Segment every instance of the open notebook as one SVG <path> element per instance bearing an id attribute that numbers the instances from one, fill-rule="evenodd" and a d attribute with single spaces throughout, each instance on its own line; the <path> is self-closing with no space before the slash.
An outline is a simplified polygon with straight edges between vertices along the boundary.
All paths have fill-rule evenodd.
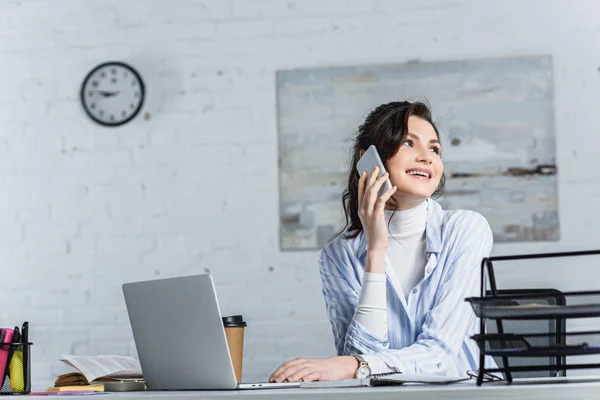
<path id="1" fill-rule="evenodd" d="M 302 382 L 300 388 L 320 388 L 343 387 L 378 386 L 383 386 L 400 385 L 408 383 L 433 384 L 442 385 L 455 383 L 469 380 L 470 376 L 458 377 L 453 377 L 430 374 L 413 374 L 390 373 L 376 375 L 363 379 L 352 379 L 328 381 Z"/>

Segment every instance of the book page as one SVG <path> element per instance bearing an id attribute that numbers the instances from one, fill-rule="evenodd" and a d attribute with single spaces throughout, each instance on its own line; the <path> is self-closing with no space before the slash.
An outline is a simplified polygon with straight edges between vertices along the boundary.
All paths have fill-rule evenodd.
<path id="1" fill-rule="evenodd" d="M 89 383 L 99 378 L 109 377 L 121 379 L 132 378 L 143 379 L 141 367 L 139 361 L 132 357 L 126 356 L 107 355 L 85 356 L 61 355 L 61 361 L 79 370 L 86 378 Z"/>

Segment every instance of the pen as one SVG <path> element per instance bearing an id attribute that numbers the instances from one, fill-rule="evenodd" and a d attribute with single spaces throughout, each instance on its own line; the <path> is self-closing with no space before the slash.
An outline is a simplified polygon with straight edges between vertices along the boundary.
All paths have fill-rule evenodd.
<path id="1" fill-rule="evenodd" d="M 10 384 L 12 391 L 16 393 L 20 393 L 24 391 L 24 378 L 22 345 L 19 345 L 21 337 L 18 327 L 15 327 L 12 343 L 13 343 L 13 354 L 10 359 L 9 370 L 9 374 Z"/>
<path id="2" fill-rule="evenodd" d="M 23 343 L 27 343 L 29 339 L 28 334 L 28 330 L 29 326 L 27 321 L 25 321 L 22 326 L 21 333 L 21 338 L 23 342 Z"/>
<path id="3" fill-rule="evenodd" d="M 24 385 L 24 391 L 28 393 L 31 389 L 30 370 L 30 365 L 29 348 L 30 350 L 29 341 L 29 324 L 26 320 L 22 326 L 20 334 L 21 334 L 22 352 L 23 367 Z"/>

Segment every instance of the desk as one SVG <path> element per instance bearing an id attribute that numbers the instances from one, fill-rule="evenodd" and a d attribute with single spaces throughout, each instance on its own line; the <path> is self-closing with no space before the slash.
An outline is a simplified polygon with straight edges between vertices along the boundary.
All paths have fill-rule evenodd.
<path id="1" fill-rule="evenodd" d="M 596 400 L 600 398 L 600 378 L 578 378 L 532 379 L 515 380 L 511 385 L 504 382 L 484 383 L 481 387 L 477 387 L 474 381 L 443 386 L 431 385 L 411 385 L 387 387 L 359 388 L 246 390 L 242 391 L 192 391 L 170 392 L 134 392 L 116 393 L 109 395 L 91 396 L 68 396 L 68 398 L 107 400 L 203 400 L 209 399 L 224 400 L 273 400 L 282 398 L 294 400 L 386 400 L 399 399 L 422 400 L 532 400 L 561 400 L 565 399 L 574 400 Z"/>

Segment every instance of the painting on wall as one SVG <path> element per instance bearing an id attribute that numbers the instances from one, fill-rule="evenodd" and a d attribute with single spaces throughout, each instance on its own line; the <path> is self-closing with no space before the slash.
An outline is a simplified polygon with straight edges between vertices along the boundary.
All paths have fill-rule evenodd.
<path id="1" fill-rule="evenodd" d="M 445 209 L 462 208 L 474 210 L 485 216 L 491 225 L 495 242 L 536 241 L 558 240 L 559 232 L 556 175 L 552 59 L 549 55 L 526 57 L 422 63 L 289 70 L 277 72 L 277 87 L 279 151 L 280 246 L 282 250 L 315 250 L 321 248 L 344 227 L 344 218 L 341 197 L 346 184 L 353 135 L 370 110 L 382 103 L 401 100 L 424 101 L 431 105 L 434 118 L 440 131 L 447 183 L 445 194 L 438 200 Z"/>

